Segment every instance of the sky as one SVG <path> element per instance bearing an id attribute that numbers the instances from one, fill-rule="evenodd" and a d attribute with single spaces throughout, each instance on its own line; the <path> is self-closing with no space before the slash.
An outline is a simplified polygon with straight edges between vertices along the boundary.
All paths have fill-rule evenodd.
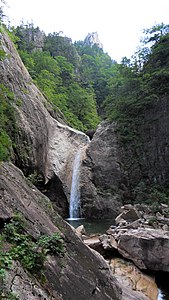
<path id="1" fill-rule="evenodd" d="M 15 0 L 6 0 L 8 7 L 4 10 L 12 25 L 19 25 L 23 19 L 24 23 L 33 22 L 34 26 L 39 26 L 46 34 L 56 32 L 63 31 L 64 35 L 70 37 L 73 41 L 84 40 L 88 33 L 97 32 L 100 40 L 103 45 L 103 50 L 111 56 L 111 58 L 119 62 L 125 56 L 129 58 L 133 55 L 140 43 L 140 38 L 143 37 L 143 29 L 150 28 L 156 24 L 162 23 L 169 24 L 169 0 L 85 0 Z"/>

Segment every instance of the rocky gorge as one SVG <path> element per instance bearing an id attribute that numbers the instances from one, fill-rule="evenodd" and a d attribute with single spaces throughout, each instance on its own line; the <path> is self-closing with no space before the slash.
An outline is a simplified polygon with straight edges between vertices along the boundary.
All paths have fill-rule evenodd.
<path id="1" fill-rule="evenodd" d="M 120 208 L 123 204 L 135 201 L 133 189 L 139 186 L 140 181 L 144 181 L 148 184 L 159 183 L 163 186 L 168 186 L 168 106 L 167 97 L 162 98 L 154 107 L 146 111 L 142 125 L 138 130 L 141 142 L 140 148 L 133 141 L 125 150 L 120 143 L 116 122 L 103 121 L 98 127 L 90 143 L 86 134 L 70 127 L 66 124 L 63 116 L 60 111 L 54 112 L 44 96 L 37 88 L 21 60 L 13 44 L 6 33 L 1 31 L 1 47 L 6 54 L 5 59 L 0 62 L 0 81 L 13 92 L 14 98 L 13 104 L 16 114 L 17 127 L 14 146 L 12 150 L 12 162 L 0 162 L 0 227 L 1 233 L 5 232 L 7 225 L 15 221 L 16 214 L 22 215 L 25 225 L 23 235 L 28 236 L 32 243 L 37 243 L 41 236 L 52 236 L 57 232 L 62 239 L 65 253 L 54 255 L 48 251 L 44 259 L 42 278 L 39 273 L 31 274 L 29 269 L 24 268 L 21 262 L 16 257 L 12 261 L 12 265 L 5 266 L 6 277 L 0 281 L 2 297 L 6 297 L 10 293 L 14 293 L 21 299 L 61 299 L 65 300 L 116 299 L 148 299 L 146 295 L 135 291 L 118 280 L 109 265 L 101 255 L 106 251 L 110 253 L 117 252 L 134 263 L 139 269 L 169 272 L 168 250 L 169 246 L 168 224 L 168 207 L 165 203 L 152 213 L 153 208 L 138 204 L 136 206 L 124 205 L 122 213 Z M 82 159 L 80 185 L 82 217 L 86 218 L 105 219 L 116 219 L 116 227 L 111 227 L 106 234 L 99 238 L 99 246 L 102 250 L 100 255 L 96 250 L 98 245 L 94 246 L 92 250 L 79 238 L 71 227 L 62 217 L 67 218 L 69 205 L 73 160 L 79 148 L 84 148 L 85 152 Z M 9 254 L 11 245 L 8 241 L 2 241 L 2 252 Z M 40 176 L 37 186 L 39 190 L 31 183 L 31 178 L 36 175 Z M 34 249 L 36 255 L 42 249 Z M 16 244 L 17 250 L 20 245 Z"/>
<path id="2" fill-rule="evenodd" d="M 127 299 L 127 288 L 123 292 L 104 260 L 86 247 L 74 233 L 70 226 L 57 214 L 58 210 L 64 215 L 68 205 L 66 201 L 70 191 L 71 167 L 74 155 L 78 148 L 89 142 L 86 135 L 69 127 L 62 122 L 60 113 L 52 117 L 45 98 L 36 87 L 24 66 L 13 44 L 6 33 L 1 31 L 1 47 L 6 54 L 6 58 L 0 63 L 0 73 L 1 81 L 14 93 L 14 105 L 17 117 L 16 145 L 13 149 L 13 163 L 0 163 L 0 227 L 2 236 L 1 247 L 1 266 L 0 293 L 3 298 L 15 297 L 17 299 L 98 299 Z M 36 250 L 35 244 L 41 236 L 51 237 L 57 233 L 62 239 L 62 254 L 52 255 L 43 256 L 43 249 Z M 50 182 L 54 189 L 55 210 L 51 201 L 33 186 L 29 179 L 26 179 L 20 169 L 28 176 L 36 171 L 43 177 L 43 181 L 50 187 Z M 13 240 L 9 242 L 4 232 L 8 227 L 13 229 Z M 23 229 L 20 221 L 15 221 L 19 213 L 25 224 Z M 42 274 L 38 273 L 39 263 L 42 269 Z M 39 257 L 40 261 L 36 263 L 35 257 Z M 137 295 L 133 295 L 133 299 L 138 299 Z M 19 226 L 22 233 L 14 226 Z M 25 256 L 26 262 L 22 263 Z"/>
<path id="3" fill-rule="evenodd" d="M 92 234 L 87 236 L 83 225 L 78 227 L 76 230 L 76 234 L 81 237 L 85 244 L 101 254 L 106 259 L 109 264 L 111 269 L 119 282 L 135 291 L 143 293 L 147 298 L 145 299 L 160 299 L 158 288 L 156 284 L 159 280 L 159 277 L 163 278 L 163 282 L 167 282 L 169 261 L 168 258 L 169 240 L 168 225 L 168 212 L 169 206 L 162 204 L 161 207 L 161 212 L 154 213 L 147 205 L 124 205 L 121 209 L 121 213 L 116 217 L 115 222 L 116 225 L 112 225 L 104 234 Z"/>

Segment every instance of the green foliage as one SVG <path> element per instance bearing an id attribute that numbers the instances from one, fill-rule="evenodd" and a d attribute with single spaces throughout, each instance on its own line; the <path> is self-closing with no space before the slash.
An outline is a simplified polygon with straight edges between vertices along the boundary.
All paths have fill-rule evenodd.
<path id="1" fill-rule="evenodd" d="M 97 105 L 97 109 L 98 108 L 100 113 L 103 114 L 102 108 L 103 110 L 102 104 L 108 94 L 108 81 L 112 76 L 113 75 L 112 70 L 114 63 L 111 59 L 109 55 L 104 53 L 102 49 L 100 49 L 96 44 L 92 47 L 91 47 L 80 41 L 75 43 L 76 48 L 81 58 L 81 62 L 79 70 L 80 70 L 80 79 L 82 83 L 83 86 L 88 87 L 92 87 L 94 91 Z"/>
<path id="2" fill-rule="evenodd" d="M 11 140 L 9 136 L 6 132 L 1 129 L 0 130 L 0 161 L 5 161 L 9 159 L 10 155 L 10 149 L 12 144 Z"/>
<path id="3" fill-rule="evenodd" d="M 142 41 L 144 44 L 153 43 L 153 44 L 159 42 L 161 38 L 165 36 L 165 35 L 169 33 L 169 25 L 162 23 L 161 24 L 157 24 L 148 29 L 145 29 L 143 32 L 145 33 L 145 37 L 142 40 Z"/>
<path id="4" fill-rule="evenodd" d="M 22 265 L 25 268 L 29 271 L 36 272 L 39 270 L 37 269 L 42 269 L 45 258 L 45 255 L 41 252 L 37 252 L 36 249 L 36 244 L 32 241 L 30 236 L 25 233 L 25 225 L 22 218 L 21 219 L 20 215 L 16 215 L 13 219 L 12 222 L 9 223 L 4 226 L 3 235 L 7 242 L 11 243 L 12 245 L 10 251 L 5 254 L 5 255 L 9 255 L 11 260 L 19 260 Z"/>
<path id="5" fill-rule="evenodd" d="M 41 38 L 41 42 L 43 46 L 43 39 L 44 33 L 40 31 L 39 27 L 36 27 L 36 29 L 32 23 L 23 24 L 23 22 L 21 25 L 16 27 L 17 28 L 10 28 L 10 32 L 12 32 L 15 37 L 13 35 L 12 39 L 13 38 L 16 40 L 12 40 L 16 43 L 19 50 L 27 51 L 31 51 L 35 49 L 36 49 L 36 45 L 35 40 L 37 39 L 35 38 L 37 35 L 40 40 Z"/>
<path id="6" fill-rule="evenodd" d="M 156 187 L 152 189 L 151 189 L 150 193 L 149 200 L 151 203 L 160 203 L 169 204 L 169 197 L 168 192 L 166 189 L 165 191 L 157 188 Z"/>
<path id="7" fill-rule="evenodd" d="M 100 120 L 97 113 L 96 106 L 95 98 L 93 90 L 88 88 L 84 88 L 77 82 L 76 77 L 74 71 L 74 67 L 66 58 L 62 56 L 58 56 L 54 58 L 47 52 L 43 52 L 37 51 L 30 53 L 24 51 L 20 51 L 20 54 L 31 75 L 35 82 L 38 86 L 43 92 L 46 96 L 48 100 L 52 103 L 54 109 L 57 110 L 58 107 L 63 113 L 66 118 L 68 123 L 75 128 L 83 131 L 91 128 L 95 128 Z"/>
<path id="8" fill-rule="evenodd" d="M 38 273 L 40 269 L 42 271 L 43 266 L 45 259 L 45 254 L 42 252 L 37 252 L 34 243 L 30 241 L 30 238 L 25 236 L 20 236 L 18 239 L 16 236 L 17 245 L 15 245 L 12 247 L 10 252 L 13 260 L 19 260 L 23 267 L 29 271 L 34 273 Z"/>
<path id="9" fill-rule="evenodd" d="M 16 239 L 20 239 L 20 235 L 24 234 L 25 228 L 25 224 L 21 215 L 19 214 L 18 214 L 13 217 L 12 222 L 5 224 L 3 231 L 3 233 L 7 241 L 11 243 L 14 243 L 18 240 Z"/>
<path id="10" fill-rule="evenodd" d="M 0 49 L 0 61 L 4 59 L 6 55 L 4 50 Z"/>
<path id="11" fill-rule="evenodd" d="M 154 227 L 154 224 L 155 226 L 157 222 L 157 218 L 154 216 L 155 217 L 150 217 L 152 218 L 148 219 L 148 223 L 149 225 Z"/>
<path id="12" fill-rule="evenodd" d="M 41 236 L 35 243 L 34 239 L 33 241 L 31 236 L 26 233 L 25 224 L 23 218 L 19 215 L 15 215 L 11 221 L 5 225 L 1 235 L 1 249 L 3 250 L 3 244 L 6 242 L 10 244 L 10 250 L 5 252 L 5 251 L 0 251 L 0 277 L 2 280 L 5 276 L 5 270 L 12 268 L 12 260 L 18 260 L 22 265 L 25 269 L 34 274 L 42 274 L 43 267 L 47 254 L 55 255 L 60 256 L 64 256 L 65 250 L 64 242 L 59 233 L 55 233 L 51 236 L 45 235 Z"/>
<path id="13" fill-rule="evenodd" d="M 0 126 L 0 161 L 8 160 L 10 157 L 12 142 L 12 138 L 15 128 L 15 115 L 13 105 L 14 101 L 14 97 L 12 93 L 2 84 L 0 84 L 0 121 L 1 119 Z"/>
<path id="14" fill-rule="evenodd" d="M 41 182 L 43 181 L 43 179 L 41 175 L 36 172 L 38 171 L 33 171 L 35 172 L 27 176 L 29 177 L 27 177 L 28 181 L 29 181 L 34 185 L 36 186 L 37 185 Z"/>
<path id="15" fill-rule="evenodd" d="M 17 27 L 16 34 L 20 39 L 17 43 L 19 51 L 23 61 L 34 80 L 34 81 L 43 92 L 52 105 L 55 110 L 60 109 L 66 118 L 69 125 L 70 125 L 77 129 L 84 131 L 88 129 L 95 129 L 100 121 L 100 117 L 98 115 L 98 109 L 101 114 L 103 109 L 102 103 L 108 94 L 108 86 L 107 84 L 112 75 L 112 67 L 114 63 L 108 55 L 95 45 L 92 47 L 86 45 L 82 42 L 77 42 L 73 44 L 70 38 L 62 36 L 61 33 L 54 32 L 45 37 L 44 42 L 43 51 L 35 51 L 36 46 L 33 51 L 26 35 L 31 36 L 27 31 L 32 30 L 32 35 L 34 30 L 33 26 L 27 26 L 23 25 Z"/>
<path id="16" fill-rule="evenodd" d="M 17 42 L 21 41 L 20 40 L 18 36 L 17 37 L 15 27 L 6 28 L 5 26 L 5 31 L 6 31 L 9 37 L 14 44 L 17 45 Z"/>
<path id="17" fill-rule="evenodd" d="M 8 300 L 19 300 L 19 297 L 14 293 L 10 291 L 6 291 L 1 289 L 0 292 L 0 299 L 3 300 L 1 299 Z"/>
<path id="18" fill-rule="evenodd" d="M 79 65 L 80 59 L 75 47 L 72 43 L 72 41 L 70 38 L 61 36 L 61 32 L 57 33 L 57 32 L 52 33 L 54 34 L 50 34 L 45 38 L 44 49 L 44 50 L 49 51 L 51 56 L 53 57 L 57 57 L 60 56 L 66 58 L 67 62 L 68 60 L 76 69 Z"/>
<path id="19" fill-rule="evenodd" d="M 69 86 L 68 95 L 68 102 L 70 110 L 82 124 L 85 124 L 84 128 L 85 130 L 89 128 L 95 128 L 99 121 L 99 119 L 97 115 L 96 106 L 93 90 L 91 89 L 84 89 L 77 84 L 78 83 L 73 83 Z M 74 123 L 74 127 L 76 128 L 76 126 Z M 90 106 L 90 111 L 89 109 Z"/>
<path id="20" fill-rule="evenodd" d="M 115 62 L 101 49 L 95 45 L 91 47 L 80 41 L 73 44 L 70 38 L 65 37 L 56 32 L 45 37 L 42 51 L 36 51 L 36 46 L 32 37 L 40 29 L 34 28 L 33 24 L 23 25 L 23 24 L 15 29 L 15 34 L 19 39 L 17 43 L 20 54 L 34 81 L 42 91 L 52 106 L 55 112 L 59 108 L 66 118 L 68 124 L 79 130 L 95 129 L 100 120 L 99 113 L 102 118 L 107 118 L 118 121 L 118 130 L 121 140 L 124 144 L 135 139 L 137 130 L 143 119 L 145 110 L 157 102 L 160 97 L 169 93 L 169 87 L 168 83 L 169 79 L 169 26 L 162 24 L 156 25 L 149 29 L 145 30 L 146 36 L 144 40 L 144 45 L 138 49 L 131 59 L 123 58 L 120 65 Z M 147 44 L 151 44 L 149 49 Z"/>
<path id="21" fill-rule="evenodd" d="M 38 246 L 42 248 L 43 252 L 44 250 L 46 254 L 49 254 L 63 256 L 65 252 L 65 248 L 64 245 L 63 240 L 59 233 L 54 233 L 52 236 L 44 235 L 39 238 L 38 242 Z"/>
<path id="22" fill-rule="evenodd" d="M 103 104 L 107 116 L 112 120 L 116 120 L 118 123 L 118 129 L 121 140 L 124 144 L 132 140 L 136 139 L 137 129 L 143 121 L 145 110 L 151 107 L 163 96 L 169 94 L 169 84 L 168 86 L 169 78 L 169 26 L 160 25 L 154 27 L 150 30 L 147 30 L 148 37 L 145 41 L 153 43 L 149 49 L 144 47 L 138 50 L 131 60 L 124 58 L 121 64 L 114 65 L 114 75 L 109 79 L 108 86 L 109 92 Z"/>
<path id="23" fill-rule="evenodd" d="M 11 268 L 12 264 L 12 255 L 9 253 L 8 252 L 6 253 L 0 251 L 0 280 L 4 279 L 6 275 L 6 270 Z"/>
<path id="24" fill-rule="evenodd" d="M 146 185 L 143 181 L 140 181 L 138 185 L 132 190 L 132 194 L 135 202 L 140 203 L 145 203 L 152 206 L 152 210 L 155 212 L 159 211 L 159 204 L 163 203 L 165 204 L 169 204 L 169 191 L 166 189 L 161 188 L 163 187 L 153 185 L 153 186 Z"/>

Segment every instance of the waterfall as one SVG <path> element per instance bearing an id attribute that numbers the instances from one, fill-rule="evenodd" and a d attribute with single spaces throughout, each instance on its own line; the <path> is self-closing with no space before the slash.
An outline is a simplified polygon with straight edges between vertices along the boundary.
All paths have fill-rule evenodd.
<path id="1" fill-rule="evenodd" d="M 80 180 L 80 176 L 81 158 L 81 154 L 82 150 L 80 149 L 79 149 L 76 154 L 73 165 L 73 169 L 72 180 L 70 198 L 70 202 L 69 215 L 70 219 L 80 218 L 81 216 L 80 196 L 80 185 L 79 187 Z"/>

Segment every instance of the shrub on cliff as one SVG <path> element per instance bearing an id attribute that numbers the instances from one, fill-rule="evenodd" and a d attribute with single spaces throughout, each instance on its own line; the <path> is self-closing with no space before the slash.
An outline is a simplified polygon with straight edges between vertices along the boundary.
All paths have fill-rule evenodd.
<path id="1" fill-rule="evenodd" d="M 12 142 L 12 137 L 15 126 L 15 115 L 13 107 L 13 103 L 14 99 L 13 94 L 2 84 L 0 84 L 0 121 L 1 119 L 0 126 L 0 161 L 4 161 L 9 159 L 10 158 Z"/>

